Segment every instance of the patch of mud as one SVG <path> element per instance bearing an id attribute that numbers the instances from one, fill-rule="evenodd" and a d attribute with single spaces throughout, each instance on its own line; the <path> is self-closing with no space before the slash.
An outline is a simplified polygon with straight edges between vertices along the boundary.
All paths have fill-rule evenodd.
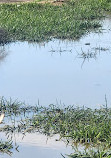
<path id="1" fill-rule="evenodd" d="M 33 0 L 0 0 L 0 4 L 9 3 L 9 4 L 18 3 L 27 3 L 34 2 L 40 4 L 50 4 L 56 6 L 60 6 L 66 3 L 65 2 L 64 0 L 60 0 L 48 1 L 43 1 L 37 2 Z"/>
<path id="2" fill-rule="evenodd" d="M 26 2 L 33 2 L 33 0 L 0 0 L 1 5 L 3 3 L 13 3 Z"/>

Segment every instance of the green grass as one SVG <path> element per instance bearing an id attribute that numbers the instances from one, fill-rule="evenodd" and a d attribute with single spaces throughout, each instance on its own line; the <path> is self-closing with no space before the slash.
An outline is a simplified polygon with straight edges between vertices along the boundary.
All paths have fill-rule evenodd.
<path id="1" fill-rule="evenodd" d="M 22 120 L 21 124 L 15 127 L 15 126 L 9 128 L 9 125 L 6 126 L 2 128 L 0 128 L 0 131 L 6 132 L 8 128 L 9 133 L 11 129 L 11 131 L 19 132 L 22 131 L 22 132 L 39 131 L 43 133 L 48 135 L 59 134 L 60 138 L 71 139 L 74 143 L 89 144 L 93 144 L 95 145 L 100 144 L 104 144 L 110 147 L 111 145 L 111 109 L 106 108 L 96 109 L 93 110 L 89 108 L 78 108 L 74 107 L 60 108 L 53 105 L 50 105 L 50 106 L 46 108 L 44 107 L 22 106 L 22 104 L 18 104 L 17 102 L 7 102 L 2 99 L 0 111 L 4 111 L 5 113 L 5 117 L 14 116 L 19 116 L 29 114 L 31 114 L 29 118 L 27 117 Z"/>
<path id="2" fill-rule="evenodd" d="M 49 135 L 52 134 L 60 134 L 60 137 L 73 140 L 74 143 L 92 144 L 106 143 L 109 147 L 111 144 L 111 109 L 105 110 L 107 109 L 102 109 L 96 110 L 98 109 L 93 110 L 88 108 L 89 109 L 77 108 L 68 108 L 64 109 L 56 108 L 50 108 L 46 110 L 44 110 L 40 113 L 36 115 L 32 118 L 30 119 L 31 127 L 37 128 L 38 129 L 44 133 Z"/>
<path id="3" fill-rule="evenodd" d="M 12 41 L 19 40 L 34 41 L 38 41 L 36 42 L 42 41 L 49 40 L 53 38 L 66 39 L 78 39 L 78 38 L 92 30 L 96 29 L 101 26 L 100 25 L 100 24 L 97 20 L 104 16 L 105 10 L 110 10 L 111 8 L 111 3 L 106 0 L 72 0 L 72 1 L 65 3 L 61 6 L 55 6 L 48 4 L 27 3 L 18 5 L 19 4 L 4 4 L 0 5 L 0 27 L 5 29 L 9 34 Z"/>
<path id="4" fill-rule="evenodd" d="M 75 153 L 69 157 L 73 158 L 86 158 L 87 156 L 90 158 L 110 158 L 108 154 L 110 154 L 111 148 L 111 108 L 107 108 L 107 102 L 106 100 L 106 105 L 99 109 L 81 108 L 72 106 L 66 107 L 61 108 L 54 105 L 50 105 L 49 107 L 31 106 L 27 106 L 24 104 L 17 102 L 18 101 L 13 102 L 12 100 L 8 101 L 3 98 L 0 101 L 0 111 L 5 113 L 5 119 L 7 118 L 11 120 L 12 124 L 7 124 L 7 121 L 4 126 L 0 127 L 0 132 L 2 132 L 6 133 L 6 135 L 11 137 L 14 133 L 22 133 L 23 135 L 26 133 L 39 132 L 48 136 L 52 136 L 56 134 L 60 134 L 60 140 L 63 139 L 68 144 L 69 142 L 73 146 L 81 144 L 85 147 L 89 149 L 94 148 L 94 151 L 90 152 Z M 101 150 L 96 150 L 101 147 L 103 149 Z M 0 152 L 2 151 L 0 148 Z"/>
<path id="5" fill-rule="evenodd" d="M 79 152 L 69 155 L 68 154 L 68 158 L 111 158 L 111 150 L 101 150 L 93 151 L 95 150 L 91 150 L 87 152 Z"/>
<path id="6" fill-rule="evenodd" d="M 4 29 L 0 28 L 0 45 L 2 42 L 2 44 L 10 42 L 10 38 L 7 31 Z"/>
<path id="7" fill-rule="evenodd" d="M 0 140 L 0 152 L 9 154 L 10 156 L 11 154 L 11 150 L 13 147 L 12 142 L 10 141 L 4 141 Z"/>

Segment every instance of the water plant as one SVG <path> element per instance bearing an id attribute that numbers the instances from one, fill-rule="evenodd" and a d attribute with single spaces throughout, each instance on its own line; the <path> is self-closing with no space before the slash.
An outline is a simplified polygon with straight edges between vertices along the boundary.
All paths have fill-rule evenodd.
<path id="1" fill-rule="evenodd" d="M 7 124 L 7 121 L 4 120 L 5 121 L 5 125 L 1 127 L 0 128 L 0 132 L 6 133 L 8 137 L 9 137 L 15 133 L 22 133 L 23 135 L 28 132 L 28 133 L 33 132 L 38 132 L 44 134 L 48 136 L 52 136 L 56 134 L 60 134 L 60 139 L 63 139 L 67 144 L 70 143 L 74 146 L 78 144 L 78 145 L 81 144 L 89 149 L 93 147 L 96 149 L 101 146 L 103 147 L 103 151 L 106 152 L 106 150 L 111 149 L 111 109 L 107 107 L 107 103 L 106 101 L 106 106 L 103 106 L 99 109 L 89 109 L 91 108 L 69 106 L 67 107 L 60 107 L 53 105 L 51 105 L 47 107 L 38 106 L 32 107 L 34 106 L 28 106 L 17 102 L 13 102 L 12 100 L 8 101 L 3 98 L 2 97 L 0 104 L 0 111 L 4 111 L 5 113 L 5 119 L 7 120 L 7 118 L 11 120 L 11 124 Z M 97 155 L 101 155 L 102 150 L 98 152 L 95 149 L 93 154 Z M 73 158 L 76 155 L 73 155 L 75 154 L 69 156 Z M 91 156 L 88 158 L 92 158 Z M 108 157 L 109 155 L 105 156 Z M 80 155 L 77 156 L 80 157 Z M 107 154 L 109 153 L 108 151 Z M 95 158 L 97 157 L 96 155 Z"/>
<path id="2" fill-rule="evenodd" d="M 83 152 L 77 152 L 73 154 L 68 155 L 68 158 L 111 158 L 111 150 L 97 150 L 97 151 L 92 149 L 91 150 Z"/>
<path id="3" fill-rule="evenodd" d="M 55 134 L 60 134 L 61 139 L 62 137 L 73 140 L 73 142 L 77 143 L 90 144 L 95 143 L 93 144 L 106 143 L 109 147 L 111 144 L 111 137 L 110 139 L 111 131 L 111 109 L 105 108 L 95 109 L 93 110 L 89 108 L 85 108 L 71 107 L 71 106 L 64 108 L 60 108 L 51 104 L 49 107 L 31 107 L 23 106 L 23 107 L 15 103 L 10 104 L 8 103 L 6 107 L 6 102 L 0 102 L 2 103 L 1 110 L 4 110 L 7 116 L 14 115 L 20 115 L 26 113 L 34 113 L 29 118 L 22 120 L 22 123 L 15 127 L 13 127 L 15 131 L 16 131 L 21 128 L 22 131 L 27 132 L 34 131 L 38 131 L 48 135 Z M 6 125 L 5 128 L 1 128 L 2 130 L 5 129 L 6 131 Z M 7 126 L 7 127 L 11 127 L 9 126 Z"/>
<path id="4" fill-rule="evenodd" d="M 0 140 L 0 152 L 9 154 L 10 155 L 11 155 L 11 151 L 10 151 L 13 147 L 12 142 L 10 141 L 4 141 Z"/>

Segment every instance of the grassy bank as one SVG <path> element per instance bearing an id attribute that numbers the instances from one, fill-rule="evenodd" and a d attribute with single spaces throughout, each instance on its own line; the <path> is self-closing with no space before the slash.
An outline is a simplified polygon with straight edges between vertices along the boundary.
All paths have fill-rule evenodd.
<path id="1" fill-rule="evenodd" d="M 67 39 L 77 39 L 79 38 L 86 33 L 92 30 L 97 29 L 100 25 L 98 21 L 97 20 L 101 18 L 104 14 L 106 10 L 110 10 L 111 8 L 111 3 L 107 0 L 73 0 L 65 3 L 61 6 L 55 6 L 52 4 L 39 4 L 35 3 L 13 4 L 4 4 L 0 5 L 0 27 L 5 29 L 9 34 L 10 35 L 10 39 L 15 41 L 16 40 L 37 41 L 37 42 L 42 41 L 48 40 L 52 38 Z"/>

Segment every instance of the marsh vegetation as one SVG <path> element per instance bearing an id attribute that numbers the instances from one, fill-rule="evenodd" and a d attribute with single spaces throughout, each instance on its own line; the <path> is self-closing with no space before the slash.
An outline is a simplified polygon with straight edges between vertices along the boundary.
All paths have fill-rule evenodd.
<path id="1" fill-rule="evenodd" d="M 14 146 L 13 139 L 13 134 L 21 133 L 24 137 L 26 133 L 40 133 L 49 137 L 51 137 L 56 134 L 59 134 L 59 139 L 55 141 L 63 140 L 67 145 L 70 144 L 73 148 L 78 146 L 78 150 L 75 150 L 73 154 L 67 155 L 62 155 L 63 157 L 78 158 L 111 158 L 111 108 L 109 108 L 107 104 L 107 100 L 105 97 L 105 105 L 102 105 L 101 108 L 96 109 L 96 108 L 93 109 L 85 107 L 65 106 L 61 107 L 53 104 L 49 105 L 49 107 L 37 106 L 28 106 L 22 103 L 10 100 L 8 101 L 1 97 L 0 102 L 0 113 L 5 113 L 5 117 L 3 122 L 0 126 L 0 133 L 4 133 L 6 137 L 5 141 L 1 139 L 0 142 L 0 153 L 6 153 L 11 155 L 14 149 L 18 151 L 18 145 Z M 110 0 L 73 0 L 69 1 L 65 1 L 60 5 L 55 5 L 52 3 L 47 3 L 43 4 L 35 2 L 30 3 L 26 3 L 0 4 L 0 45 L 2 46 L 10 42 L 21 41 L 36 42 L 47 41 L 53 39 L 53 38 L 60 39 L 76 40 L 83 36 L 92 31 L 96 31 L 102 26 L 100 20 L 106 16 L 107 12 L 109 13 L 111 10 L 111 4 Z M 96 59 L 97 53 L 99 51 L 107 51 L 110 49 L 102 47 L 96 47 L 91 51 L 78 53 L 78 57 L 83 59 L 83 64 L 85 60 Z M 0 55 L 0 59 L 3 59 L 5 57 L 4 53 L 1 49 Z M 79 145 L 83 145 L 83 151 L 79 150 Z M 61 49 L 57 52 L 64 52 L 66 51 Z M 56 52 L 52 48 L 51 52 Z M 85 44 L 90 46 L 90 43 Z M 69 51 L 71 54 L 72 52 L 70 49 Z"/>
<path id="2" fill-rule="evenodd" d="M 51 105 L 48 107 L 34 106 L 28 106 L 21 104 L 23 103 L 8 101 L 2 99 L 0 105 L 0 111 L 4 111 L 5 115 L 5 118 L 12 119 L 10 120 L 14 123 L 8 125 L 6 120 L 5 125 L 1 126 L 0 128 L 0 132 L 2 132 L 6 133 L 7 137 L 11 137 L 15 133 L 22 133 L 24 137 L 26 133 L 38 132 L 46 135 L 51 137 L 52 136 L 56 134 L 59 134 L 60 138 L 56 141 L 64 140 L 68 145 L 70 143 L 74 148 L 74 146 L 78 146 L 81 144 L 85 147 L 84 151 L 80 153 L 80 151 L 75 151 L 75 153 L 70 155 L 69 157 L 75 158 L 75 157 L 79 158 L 80 157 L 99 158 L 105 157 L 110 158 L 111 144 L 111 109 L 107 107 L 107 101 L 105 107 L 104 105 L 99 109 L 93 109 L 82 107 L 75 107 L 71 106 L 67 107 L 62 107 L 60 108 L 59 106 Z M 0 141 L 0 151 L 10 153 L 10 149 L 14 147 L 12 142 L 9 143 Z M 17 122 L 17 118 L 19 117 L 18 121 Z"/>

